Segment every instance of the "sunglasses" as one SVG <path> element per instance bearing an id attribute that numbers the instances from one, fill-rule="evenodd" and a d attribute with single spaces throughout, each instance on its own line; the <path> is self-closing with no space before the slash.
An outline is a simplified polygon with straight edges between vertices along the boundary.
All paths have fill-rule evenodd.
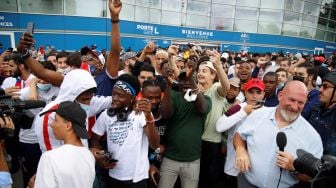
<path id="1" fill-rule="evenodd" d="M 325 90 L 329 88 L 335 88 L 335 86 L 330 85 L 326 83 L 323 83 L 321 87 Z"/>
<path id="2" fill-rule="evenodd" d="M 83 61 L 92 61 L 94 58 L 90 56 L 84 55 L 81 57 L 82 62 Z"/>

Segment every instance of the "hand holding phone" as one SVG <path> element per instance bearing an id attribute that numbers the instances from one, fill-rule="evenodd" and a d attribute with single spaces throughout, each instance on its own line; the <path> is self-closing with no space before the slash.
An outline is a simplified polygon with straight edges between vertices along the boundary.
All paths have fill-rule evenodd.
<path id="1" fill-rule="evenodd" d="M 33 37 L 34 29 L 34 23 L 32 22 L 28 22 L 27 27 L 27 31 L 23 33 L 18 44 L 16 48 L 19 53 L 24 54 L 23 58 L 26 58 L 30 56 L 29 52 L 28 54 L 28 50 L 35 42 Z"/>
<path id="2" fill-rule="evenodd" d="M 158 185 L 160 178 L 160 173 L 159 169 L 155 166 L 154 165 L 150 165 L 149 171 L 151 182 L 156 186 Z"/>
<path id="3" fill-rule="evenodd" d="M 154 181 L 155 185 L 159 185 L 158 184 L 160 180 L 160 176 L 161 177 L 159 173 L 154 173 Z"/>
<path id="4" fill-rule="evenodd" d="M 111 154 L 109 151 L 105 151 L 101 154 L 106 158 L 106 162 L 109 163 L 113 163 L 118 162 L 118 160 L 113 158 L 112 152 Z"/>

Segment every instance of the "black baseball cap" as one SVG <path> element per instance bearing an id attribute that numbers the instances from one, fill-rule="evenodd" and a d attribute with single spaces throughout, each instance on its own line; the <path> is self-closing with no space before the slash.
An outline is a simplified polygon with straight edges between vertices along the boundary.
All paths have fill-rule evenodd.
<path id="1" fill-rule="evenodd" d="M 336 86 L 336 71 L 331 71 L 333 72 L 329 72 L 323 79 L 323 81 L 327 81 Z"/>
<path id="2" fill-rule="evenodd" d="M 73 128 L 77 136 L 84 139 L 88 139 L 89 137 L 88 133 L 86 129 L 86 118 L 87 116 L 85 111 L 81 108 L 79 104 L 71 101 L 65 101 L 60 103 L 58 107 L 55 109 L 49 110 L 42 113 L 39 115 L 41 116 L 47 113 L 55 112 L 60 116 L 66 120 L 71 122 L 73 126 Z"/>

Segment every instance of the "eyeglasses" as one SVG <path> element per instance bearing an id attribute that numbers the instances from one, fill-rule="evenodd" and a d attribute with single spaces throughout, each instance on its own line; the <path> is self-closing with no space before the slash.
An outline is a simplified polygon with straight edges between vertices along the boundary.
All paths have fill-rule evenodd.
<path id="1" fill-rule="evenodd" d="M 332 86 L 326 83 L 323 83 L 322 86 L 323 89 L 325 90 L 329 88 L 335 88 L 335 86 Z"/>

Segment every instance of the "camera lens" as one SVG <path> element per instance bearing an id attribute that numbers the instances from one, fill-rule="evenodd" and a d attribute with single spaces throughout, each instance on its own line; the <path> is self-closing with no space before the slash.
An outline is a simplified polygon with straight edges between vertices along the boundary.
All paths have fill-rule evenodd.
<path id="1" fill-rule="evenodd" d="M 294 162 L 294 166 L 296 170 L 302 173 L 310 175 L 312 177 L 314 177 L 320 170 L 320 169 L 322 166 L 321 160 L 315 157 L 310 153 L 307 152 L 303 150 L 298 150 L 297 153 L 298 157 Z"/>

